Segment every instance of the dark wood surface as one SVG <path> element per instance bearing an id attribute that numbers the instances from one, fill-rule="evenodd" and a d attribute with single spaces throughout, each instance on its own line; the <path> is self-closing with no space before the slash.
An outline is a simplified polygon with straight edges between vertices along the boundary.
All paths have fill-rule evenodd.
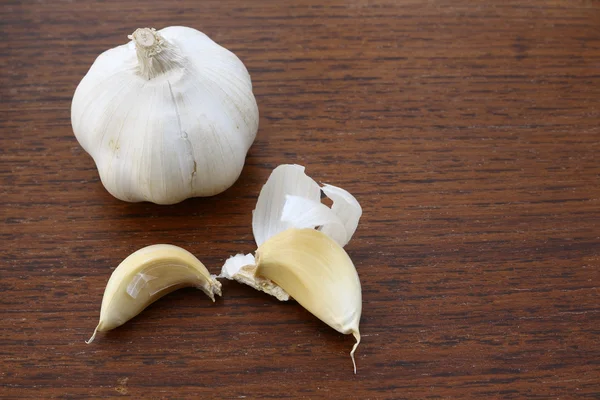
<path id="1" fill-rule="evenodd" d="M 0 398 L 76 398 L 122 396 L 137 398 L 346 398 L 369 399 L 434 398 L 600 398 L 600 2 L 572 0 L 535 1 L 407 0 L 373 1 L 212 1 L 76 2 L 7 0 L 1 4 L 0 257 Z M 173 206 L 125 203 L 112 198 L 101 185 L 93 161 L 77 144 L 70 125 L 70 102 L 76 86 L 100 52 L 126 42 L 126 36 L 137 27 L 183 25 L 201 30 L 242 58 L 252 77 L 261 115 L 259 133 L 240 180 L 230 190 L 214 198 L 192 199 Z M 230 254 L 254 251 L 250 218 L 259 190 L 273 168 L 282 163 L 302 163 L 315 179 L 344 187 L 356 195 L 365 209 L 361 224 L 347 251 L 355 262 L 363 287 L 362 343 L 357 353 L 358 375 L 354 375 L 348 354 L 354 339 L 335 332 L 293 302 L 285 304 L 234 282 L 224 282 L 224 297 L 213 304 L 199 290 L 183 289 L 157 302 L 132 321 L 86 345 L 97 320 L 104 287 L 112 270 L 127 255 L 145 245 L 168 242 L 191 250 L 215 274 Z"/>

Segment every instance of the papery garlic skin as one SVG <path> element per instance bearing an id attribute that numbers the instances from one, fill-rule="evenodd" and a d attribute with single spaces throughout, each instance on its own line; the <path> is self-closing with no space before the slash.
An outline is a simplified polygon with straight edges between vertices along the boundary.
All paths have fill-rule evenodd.
<path id="1" fill-rule="evenodd" d="M 190 197 L 215 195 L 229 188 L 238 179 L 244 164 L 246 155 L 257 133 L 259 116 L 250 77 L 243 63 L 231 52 L 217 44 L 202 32 L 186 27 L 169 27 L 159 31 L 143 28 L 134 32 L 130 43 L 108 50 L 99 56 L 77 88 L 72 102 L 71 117 L 74 133 L 80 144 L 94 159 L 103 184 L 112 195 L 122 200 L 131 202 L 148 201 L 160 204 L 173 204 Z"/>
<path id="2" fill-rule="evenodd" d="M 303 166 L 291 164 L 283 164 L 275 168 L 261 190 L 253 214 L 252 224 L 254 237 L 258 247 L 271 237 L 290 228 L 318 228 L 331 237 L 343 247 L 351 240 L 362 214 L 362 209 L 358 201 L 348 192 L 341 188 L 325 184 L 322 189 L 312 178 L 305 174 Z M 321 191 L 334 202 L 330 208 L 321 203 Z"/>
<path id="3" fill-rule="evenodd" d="M 214 302 L 215 294 L 221 296 L 221 285 L 199 260 L 188 251 L 177 246 L 165 244 L 158 244 L 145 247 L 136 251 L 123 260 L 111 275 L 104 292 L 101 308 L 99 322 L 92 336 L 87 342 L 89 344 L 94 340 L 96 333 L 111 330 L 123 324 L 144 310 L 147 306 L 169 293 L 180 288 L 193 286 L 201 290 Z"/>
<path id="4" fill-rule="evenodd" d="M 256 276 L 256 270 L 255 259 L 252 254 L 238 254 L 227 259 L 222 268 L 221 274 L 216 277 L 219 278 L 225 278 L 230 280 L 234 280 L 238 282 L 249 286 L 259 291 L 261 291 L 271 295 L 282 301 L 288 301 L 290 297 L 283 289 L 272 282 L 273 281 Z"/>

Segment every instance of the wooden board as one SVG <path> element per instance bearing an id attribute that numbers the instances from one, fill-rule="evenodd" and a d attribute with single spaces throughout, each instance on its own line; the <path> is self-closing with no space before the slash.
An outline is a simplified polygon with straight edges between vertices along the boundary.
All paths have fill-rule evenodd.
<path id="1" fill-rule="evenodd" d="M 354 1 L 203 1 L 85 2 L 3 1 L 0 49 L 0 174 L 1 194 L 0 219 L 0 398 L 94 398 L 110 396 L 141 398 L 304 398 L 308 399 L 493 398 L 594 398 L 600 396 L 600 126 L 600 3 L 591 0 L 515 1 L 424 0 Z M 214 198 L 192 199 L 176 205 L 128 204 L 111 197 L 102 186 L 92 159 L 79 147 L 70 126 L 70 103 L 75 88 L 99 53 L 122 43 L 137 27 L 181 25 L 197 28 L 238 55 L 250 71 L 261 115 L 259 133 L 238 183 Z M 171 243 L 192 251 L 216 274 L 228 256 L 255 250 L 250 221 L 258 193 L 274 166 L 284 163 L 301 163 L 316 180 L 341 186 L 356 195 L 365 210 L 359 229 L 347 249 L 357 268 L 363 287 L 362 343 L 357 352 L 358 374 L 354 376 L 348 353 L 354 340 L 334 331 L 293 302 L 283 303 L 236 283 L 224 282 L 224 297 L 213 304 L 200 291 L 185 289 L 169 295 L 120 328 L 85 344 L 97 321 L 104 287 L 112 270 L 130 253 L 148 244 Z"/>

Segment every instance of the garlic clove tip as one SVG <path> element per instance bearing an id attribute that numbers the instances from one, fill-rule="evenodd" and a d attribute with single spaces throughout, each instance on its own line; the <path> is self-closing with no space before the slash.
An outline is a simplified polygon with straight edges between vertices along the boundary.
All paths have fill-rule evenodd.
<path id="1" fill-rule="evenodd" d="M 91 344 L 94 340 L 98 331 L 100 324 L 98 324 L 94 330 L 93 334 L 92 335 L 89 339 L 84 342 L 87 344 Z"/>
<path id="2" fill-rule="evenodd" d="M 361 338 L 360 334 L 358 330 L 357 330 L 352 332 L 352 333 L 356 340 L 356 342 L 353 347 L 350 353 L 351 358 L 353 363 L 354 370 L 354 374 L 358 373 L 357 372 L 355 357 L 354 355 L 357 348 L 360 343 Z"/>

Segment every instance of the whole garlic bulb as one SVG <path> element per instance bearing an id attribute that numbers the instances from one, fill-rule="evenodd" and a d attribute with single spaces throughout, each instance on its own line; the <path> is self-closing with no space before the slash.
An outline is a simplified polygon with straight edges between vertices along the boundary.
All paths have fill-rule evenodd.
<path id="1" fill-rule="evenodd" d="M 204 34 L 194 29 L 185 27 L 169 27 L 158 31 L 147 28 L 138 29 L 130 36 L 131 42 L 104 52 L 96 60 L 78 86 L 72 102 L 71 117 L 74 133 L 80 144 L 94 159 L 104 186 L 115 197 L 128 202 L 149 201 L 160 204 L 173 204 L 190 197 L 215 195 L 229 188 L 239 178 L 247 152 L 254 140 L 258 127 L 258 109 L 252 90 L 251 79 L 243 63 L 231 52 L 217 44 Z"/>

